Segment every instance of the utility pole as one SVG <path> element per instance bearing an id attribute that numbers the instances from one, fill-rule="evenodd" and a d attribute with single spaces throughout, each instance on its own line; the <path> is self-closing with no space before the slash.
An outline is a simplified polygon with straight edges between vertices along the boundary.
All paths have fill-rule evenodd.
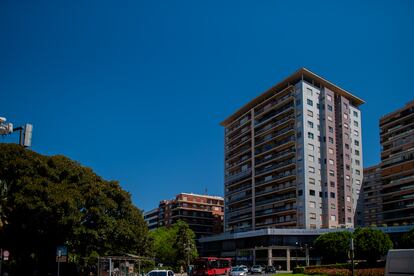
<path id="1" fill-rule="evenodd" d="M 352 276 L 355 276 L 354 265 L 354 241 L 352 237 L 350 240 L 350 253 L 352 268 Z"/>

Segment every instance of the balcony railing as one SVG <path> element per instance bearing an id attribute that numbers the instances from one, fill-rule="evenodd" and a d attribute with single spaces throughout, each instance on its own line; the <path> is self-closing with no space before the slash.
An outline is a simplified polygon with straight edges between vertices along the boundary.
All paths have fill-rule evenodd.
<path id="1" fill-rule="evenodd" d="M 255 164 L 258 165 L 262 164 L 263 163 L 268 162 L 283 156 L 288 156 L 289 154 L 296 153 L 296 150 L 294 149 L 288 149 L 277 153 L 273 153 L 267 158 L 260 159 L 255 161 Z"/>
<path id="2" fill-rule="evenodd" d="M 260 148 L 256 149 L 255 154 L 257 155 L 262 153 L 273 149 L 284 144 L 288 143 L 292 141 L 295 141 L 295 137 L 294 136 L 290 136 L 290 137 L 284 139 L 280 141 L 265 145 Z"/>
<path id="3" fill-rule="evenodd" d="M 257 120 L 255 120 L 255 127 L 256 127 L 261 124 L 273 117 L 278 116 L 279 116 L 284 112 L 290 109 L 293 109 L 294 105 L 290 103 L 287 104 L 277 109 L 273 110 L 267 114 L 262 117 L 261 119 Z"/>
<path id="4" fill-rule="evenodd" d="M 256 204 L 257 208 L 259 206 L 266 205 L 266 204 L 274 202 L 275 203 L 283 200 L 296 199 L 296 194 L 292 193 L 291 194 L 283 195 L 270 198 L 265 200 L 257 201 L 256 200 Z"/>
<path id="5" fill-rule="evenodd" d="M 284 97 L 278 99 L 274 99 L 271 101 L 266 105 L 262 108 L 260 109 L 255 112 L 255 116 L 258 116 L 267 111 L 272 109 L 273 108 L 277 105 L 283 102 L 287 99 L 293 96 L 293 93 L 288 93 L 287 95 L 283 96 Z"/>
<path id="6" fill-rule="evenodd" d="M 272 178 L 266 179 L 261 180 L 256 182 L 256 186 L 258 186 L 266 183 L 275 181 L 289 176 L 295 175 L 294 170 L 287 170 L 286 172 L 280 173 L 276 175 L 272 175 Z"/>
<path id="7" fill-rule="evenodd" d="M 265 126 L 261 129 L 255 132 L 256 135 L 260 135 L 262 133 L 270 129 L 278 126 L 283 124 L 288 121 L 294 119 L 294 118 L 293 114 L 292 116 L 288 116 L 283 118 L 279 120 L 269 124 Z"/>
<path id="8" fill-rule="evenodd" d="M 278 131 L 272 132 L 272 135 L 263 137 L 263 138 L 257 140 L 255 143 L 256 146 L 263 143 L 267 142 L 277 137 L 287 133 L 290 131 L 294 130 L 294 127 L 292 126 L 288 126 Z"/>
<path id="9" fill-rule="evenodd" d="M 256 211 L 256 216 L 259 216 L 270 215 L 286 211 L 294 211 L 296 210 L 296 206 L 295 208 L 289 207 L 291 206 L 287 207 L 283 206 L 285 207 L 272 208 L 260 211 Z"/>
<path id="10" fill-rule="evenodd" d="M 280 191 L 287 190 L 285 189 L 296 187 L 296 184 L 292 182 L 291 182 L 284 184 L 280 184 L 276 187 L 272 189 L 264 190 L 260 191 L 256 191 L 255 195 L 258 196 L 263 195 L 261 194 L 266 194 Z"/>
<path id="11" fill-rule="evenodd" d="M 257 175 L 274 170 L 280 168 L 293 164 L 295 164 L 295 159 L 293 159 L 283 162 L 279 162 L 275 163 L 272 165 L 268 167 L 264 167 L 261 169 L 257 169 L 256 171 L 256 175 Z"/>
<path id="12" fill-rule="evenodd" d="M 240 172 L 235 174 L 226 176 L 225 178 L 225 182 L 226 184 L 230 184 L 230 182 L 232 182 L 234 183 L 241 179 L 250 175 L 251 175 L 252 169 L 250 168 L 245 171 Z"/>

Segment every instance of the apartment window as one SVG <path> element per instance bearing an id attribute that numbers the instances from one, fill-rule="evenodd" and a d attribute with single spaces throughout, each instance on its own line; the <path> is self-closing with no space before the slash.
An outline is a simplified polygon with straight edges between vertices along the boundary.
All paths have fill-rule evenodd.
<path id="1" fill-rule="evenodd" d="M 329 143 L 333 143 L 332 144 L 334 143 L 333 137 L 328 137 Z"/>
<path id="2" fill-rule="evenodd" d="M 313 96 L 313 92 L 312 89 L 308 88 L 307 87 L 307 91 L 308 95 Z"/>
<path id="3" fill-rule="evenodd" d="M 302 196 L 303 194 L 303 190 L 298 190 L 298 196 Z"/>
<path id="4" fill-rule="evenodd" d="M 347 212 L 352 212 L 351 209 L 351 207 L 347 207 Z"/>
<path id="5" fill-rule="evenodd" d="M 345 158 L 346 160 L 350 160 L 350 158 L 349 154 L 345 154 Z"/>
<path id="6" fill-rule="evenodd" d="M 330 165 L 334 165 L 334 160 L 333 159 L 329 159 L 329 163 Z"/>
<path id="7" fill-rule="evenodd" d="M 356 159 L 355 160 L 355 164 L 359 166 L 360 164 L 360 160 Z"/>
<path id="8" fill-rule="evenodd" d="M 332 123 L 333 119 L 329 114 L 327 117 L 329 122 L 330 120 Z"/>
<path id="9" fill-rule="evenodd" d="M 307 114 L 309 117 L 313 117 L 313 111 L 309 110 L 307 110 Z"/>
<path id="10" fill-rule="evenodd" d="M 348 223 L 352 223 L 352 221 L 351 217 L 347 217 L 347 219 Z"/>
<path id="11" fill-rule="evenodd" d="M 314 162 L 314 156 L 312 155 L 308 155 L 308 161 L 310 162 Z"/>
<path id="12" fill-rule="evenodd" d="M 307 122 L 308 126 L 308 127 L 313 128 L 314 127 L 314 123 L 310 121 Z"/>
<path id="13" fill-rule="evenodd" d="M 336 205 L 331 203 L 330 208 L 332 209 L 336 209 Z"/>
<path id="14" fill-rule="evenodd" d="M 350 176 L 348 175 L 347 174 L 345 178 L 347 179 L 345 180 L 350 180 Z"/>
<path id="15" fill-rule="evenodd" d="M 348 114 L 344 113 L 344 116 L 342 116 L 346 119 L 348 119 Z"/>
<path id="16" fill-rule="evenodd" d="M 332 101 L 332 97 L 329 95 L 326 96 L 326 97 L 328 101 Z"/>
<path id="17" fill-rule="evenodd" d="M 316 213 L 310 213 L 310 219 L 316 219 Z"/>
<path id="18" fill-rule="evenodd" d="M 307 99 L 307 103 L 309 106 L 313 106 L 313 101 L 309 99 Z"/>
<path id="19" fill-rule="evenodd" d="M 349 149 L 349 144 L 345 143 L 345 148 L 348 149 Z"/>
<path id="20" fill-rule="evenodd" d="M 329 126 L 328 125 L 329 133 L 333 133 L 334 131 L 333 132 L 333 127 Z"/>
<path id="21" fill-rule="evenodd" d="M 344 103 L 344 108 L 347 109 L 348 109 L 348 104 L 346 103 Z"/>
<path id="22" fill-rule="evenodd" d="M 357 175 L 360 175 L 360 170 L 357 170 L 355 171 Z"/>
<path id="23" fill-rule="evenodd" d="M 348 170 L 349 172 L 350 168 L 350 165 L 347 164 L 345 167 L 347 171 Z"/>
<path id="24" fill-rule="evenodd" d="M 328 104 L 327 106 L 329 111 L 332 111 L 333 109 L 333 107 L 332 106 Z"/>
<path id="25" fill-rule="evenodd" d="M 309 184 L 315 185 L 315 179 L 313 178 L 309 178 Z"/>
<path id="26" fill-rule="evenodd" d="M 344 128 L 347 129 L 349 128 L 349 125 L 346 123 L 344 123 Z"/>
<path id="27" fill-rule="evenodd" d="M 264 179 L 265 182 L 269 181 L 273 178 L 272 177 L 270 174 L 268 177 L 267 175 Z"/>
<path id="28" fill-rule="evenodd" d="M 330 181 L 330 187 L 335 187 L 335 182 L 334 181 Z"/>
<path id="29" fill-rule="evenodd" d="M 346 199 L 347 202 L 350 202 L 351 200 L 350 196 L 347 196 Z"/>
<path id="30" fill-rule="evenodd" d="M 359 156 L 360 154 L 359 150 L 355 150 L 355 155 Z"/>
<path id="31" fill-rule="evenodd" d="M 357 111 L 353 111 L 353 113 L 354 117 L 358 117 L 358 112 Z"/>
<path id="32" fill-rule="evenodd" d="M 335 193 L 334 192 L 330 192 L 330 198 L 335 198 Z"/>
<path id="33" fill-rule="evenodd" d="M 309 192 L 309 193 L 311 196 L 315 196 L 315 190 L 310 189 Z"/>
<path id="34" fill-rule="evenodd" d="M 308 138 L 310 139 L 314 139 L 314 134 L 310 132 L 308 132 Z"/>
<path id="35" fill-rule="evenodd" d="M 336 216 L 335 215 L 331 215 L 331 221 L 336 221 Z"/>
<path id="36" fill-rule="evenodd" d="M 359 125 L 357 121 L 353 121 L 354 126 L 356 127 L 360 126 Z"/>
<path id="37" fill-rule="evenodd" d="M 315 172 L 315 168 L 310 166 L 309 165 L 308 172 L 313 173 Z"/>
<path id="38" fill-rule="evenodd" d="M 297 138 L 300 138 L 302 134 L 299 130 L 297 133 Z"/>
<path id="39" fill-rule="evenodd" d="M 308 146 L 308 150 L 314 151 L 314 145 L 309 143 Z"/>
<path id="40" fill-rule="evenodd" d="M 309 207 L 312 208 L 316 208 L 316 202 L 314 201 L 310 201 L 309 203 Z"/>
<path id="41" fill-rule="evenodd" d="M 358 178 L 358 180 L 356 180 L 356 184 L 359 185 L 361 184 L 361 182 Z"/>
<path id="42" fill-rule="evenodd" d="M 350 185 L 346 185 L 348 191 L 351 191 L 351 186 Z"/>
<path id="43" fill-rule="evenodd" d="M 335 175 L 333 170 L 330 170 L 329 173 L 330 176 L 334 176 Z"/>
<path id="44" fill-rule="evenodd" d="M 328 149 L 329 154 L 334 154 L 334 150 L 331 148 Z"/>
<path id="45" fill-rule="evenodd" d="M 354 130 L 354 134 L 357 138 L 359 136 L 359 132 L 356 130 Z"/>
<path id="46" fill-rule="evenodd" d="M 354 142 L 355 146 L 359 146 L 359 141 L 358 140 L 354 140 Z"/>

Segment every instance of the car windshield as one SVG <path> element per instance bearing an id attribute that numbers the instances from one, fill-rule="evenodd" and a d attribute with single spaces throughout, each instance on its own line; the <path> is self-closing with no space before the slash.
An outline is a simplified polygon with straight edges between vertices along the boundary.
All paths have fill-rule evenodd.
<path id="1" fill-rule="evenodd" d="M 149 273 L 148 276 L 167 276 L 167 275 L 166 271 L 153 271 Z"/>
<path id="2" fill-rule="evenodd" d="M 254 265 L 253 268 L 260 268 L 260 266 L 258 265 Z"/>
<path id="3" fill-rule="evenodd" d="M 235 271 L 241 271 L 245 270 L 241 267 L 236 267 L 231 270 Z"/>

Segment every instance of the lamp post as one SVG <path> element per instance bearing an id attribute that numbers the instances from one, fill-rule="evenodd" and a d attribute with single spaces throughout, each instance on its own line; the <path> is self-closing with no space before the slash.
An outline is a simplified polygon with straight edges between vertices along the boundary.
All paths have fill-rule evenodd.
<path id="1" fill-rule="evenodd" d="M 295 254 L 296 255 L 295 262 L 295 267 L 299 266 L 298 265 L 298 254 L 297 250 L 298 252 L 298 247 L 299 243 L 297 240 L 296 242 L 295 245 L 296 243 Z"/>

